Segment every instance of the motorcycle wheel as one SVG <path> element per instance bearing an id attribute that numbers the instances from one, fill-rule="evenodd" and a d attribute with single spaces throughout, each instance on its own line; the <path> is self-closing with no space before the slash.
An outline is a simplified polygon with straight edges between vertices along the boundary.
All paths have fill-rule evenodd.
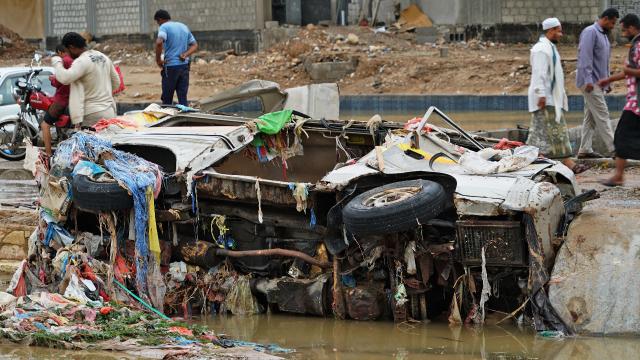
<path id="1" fill-rule="evenodd" d="M 19 161 L 25 159 L 26 147 L 24 143 L 24 139 L 29 139 L 33 137 L 29 129 L 21 123 L 18 118 L 11 118 L 0 120 L 0 157 L 12 161 Z M 18 132 L 14 140 L 13 138 L 14 130 Z"/>

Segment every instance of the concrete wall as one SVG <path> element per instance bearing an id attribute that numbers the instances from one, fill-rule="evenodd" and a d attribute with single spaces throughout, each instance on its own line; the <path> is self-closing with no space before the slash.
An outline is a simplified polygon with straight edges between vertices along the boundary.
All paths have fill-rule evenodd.
<path id="1" fill-rule="evenodd" d="M 557 17 L 562 21 L 568 23 L 588 23 L 594 21 L 606 6 L 617 3 L 631 4 L 630 7 L 636 9 L 640 8 L 640 0 L 508 0 L 414 0 L 437 25 L 482 25 L 505 24 L 536 24 L 548 17 Z"/>
<path id="2" fill-rule="evenodd" d="M 82 0 L 49 0 L 47 3 L 47 36 L 60 36 L 70 31 L 86 31 L 89 27 L 87 16 L 87 6 L 88 1 Z"/>
<path id="3" fill-rule="evenodd" d="M 173 19 L 183 22 L 193 31 L 250 30 L 263 29 L 265 20 L 271 19 L 271 0 L 48 0 L 46 8 L 47 36 L 58 37 L 69 31 L 83 32 L 88 31 L 97 36 L 120 34 L 147 34 L 157 31 L 157 26 L 153 20 L 153 16 L 156 10 L 163 9 L 169 11 Z"/>
<path id="4" fill-rule="evenodd" d="M 464 24 L 464 20 L 461 16 L 461 10 L 466 0 L 449 0 L 445 1 L 437 0 L 417 0 L 416 2 L 420 7 L 430 18 L 435 24 L 449 25 Z"/>
<path id="5" fill-rule="evenodd" d="M 600 0 L 539 0 L 535 1 L 525 0 L 502 0 L 502 23 L 539 23 L 546 18 L 551 17 L 558 17 L 562 22 L 571 23 L 589 23 L 595 21 L 603 10 L 606 5 L 606 1 Z"/>
<path id="6" fill-rule="evenodd" d="M 611 6 L 617 8 L 621 14 L 622 17 L 624 14 L 631 13 L 640 14 L 640 0 L 610 0 L 609 3 Z"/>
<path id="7" fill-rule="evenodd" d="M 153 15 L 157 9 L 163 9 L 168 10 L 174 20 L 180 21 L 188 25 L 192 31 L 240 30 L 251 30 L 264 27 L 264 19 L 258 19 L 259 13 L 263 13 L 264 5 L 264 0 L 148 0 L 148 6 L 149 20 L 153 30 L 158 27 L 153 20 Z M 260 25 L 257 20 L 262 20 Z"/>
<path id="8" fill-rule="evenodd" d="M 98 35 L 132 33 L 137 33 L 141 31 L 141 12 L 144 1 L 136 0 L 97 0 L 95 7 L 95 33 Z"/>

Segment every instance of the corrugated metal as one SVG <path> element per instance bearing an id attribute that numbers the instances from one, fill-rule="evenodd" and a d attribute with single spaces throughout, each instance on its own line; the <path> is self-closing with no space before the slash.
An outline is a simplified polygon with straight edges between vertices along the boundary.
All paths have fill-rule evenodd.
<path id="1" fill-rule="evenodd" d="M 38 196 L 38 189 L 35 180 L 0 180 L 0 206 L 19 206 L 32 205 Z"/>

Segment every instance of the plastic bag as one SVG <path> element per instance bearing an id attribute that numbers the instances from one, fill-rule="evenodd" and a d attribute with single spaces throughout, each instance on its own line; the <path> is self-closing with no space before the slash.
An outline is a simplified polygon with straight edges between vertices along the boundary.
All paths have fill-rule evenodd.
<path id="1" fill-rule="evenodd" d="M 75 274 L 71 274 L 71 279 L 63 295 L 65 298 L 77 301 L 83 304 L 87 304 L 85 303 L 92 301 L 85 295 L 83 286 L 81 286 L 78 278 Z"/>
<path id="2" fill-rule="evenodd" d="M 256 124 L 259 131 L 266 134 L 271 135 L 277 134 L 283 128 L 285 124 L 291 120 L 292 114 L 292 110 L 283 110 L 281 111 L 273 112 L 265 114 L 261 116 L 256 120 Z"/>
<path id="3" fill-rule="evenodd" d="M 53 176 L 43 176 L 44 182 L 40 190 L 40 203 L 41 207 L 50 211 L 51 216 L 53 221 L 60 221 L 66 219 L 66 215 L 71 203 L 70 185 L 66 177 L 57 178 Z"/>
<path id="4" fill-rule="evenodd" d="M 114 65 L 115 70 L 118 75 L 120 83 L 119 87 L 113 90 L 113 95 L 117 94 L 125 90 L 126 88 L 124 83 L 123 76 L 122 72 L 119 66 L 120 65 Z"/>
<path id="5" fill-rule="evenodd" d="M 249 276 L 240 276 L 237 277 L 236 281 L 232 286 L 225 300 L 225 307 L 235 315 L 248 315 L 259 314 L 261 311 L 260 306 L 250 290 Z"/>
<path id="6" fill-rule="evenodd" d="M 27 295 L 27 290 L 24 271 L 27 265 L 27 260 L 22 260 L 22 261 L 13 275 L 10 283 L 7 289 L 7 293 L 9 293 L 17 297 L 19 297 Z"/>
<path id="7" fill-rule="evenodd" d="M 80 160 L 75 166 L 72 173 L 72 176 L 81 175 L 89 176 L 90 177 L 94 177 L 94 176 L 105 172 L 105 169 L 96 163 L 84 160 Z"/>
<path id="8" fill-rule="evenodd" d="M 169 274 L 171 275 L 171 279 L 177 282 L 183 282 L 187 273 L 186 263 L 182 262 L 174 262 L 169 264 Z"/>

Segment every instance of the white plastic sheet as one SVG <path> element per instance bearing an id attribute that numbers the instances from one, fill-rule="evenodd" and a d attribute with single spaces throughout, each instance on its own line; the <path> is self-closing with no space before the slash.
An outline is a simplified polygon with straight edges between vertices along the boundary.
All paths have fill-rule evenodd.
<path id="1" fill-rule="evenodd" d="M 477 152 L 467 151 L 459 158 L 459 163 L 468 174 L 477 174 L 482 175 L 509 172 L 521 169 L 529 165 L 538 158 L 539 151 L 537 147 L 525 145 L 514 149 L 512 153 L 510 150 L 497 150 L 490 148 L 483 149 Z"/>

